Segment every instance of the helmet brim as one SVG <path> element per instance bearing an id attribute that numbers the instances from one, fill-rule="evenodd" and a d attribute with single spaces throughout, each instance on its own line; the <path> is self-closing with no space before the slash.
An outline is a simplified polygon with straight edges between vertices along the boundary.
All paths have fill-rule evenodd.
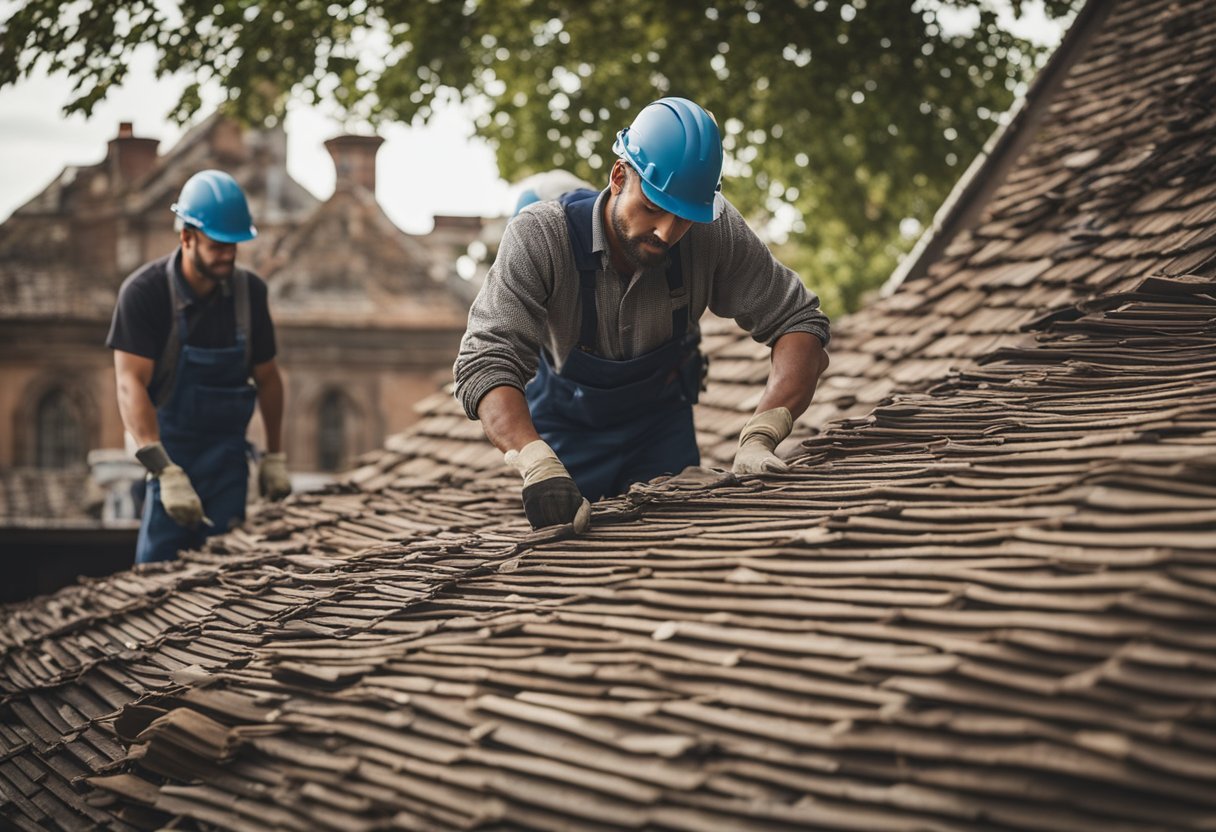
<path id="1" fill-rule="evenodd" d="M 708 205 L 689 202 L 675 198 L 654 187 L 638 173 L 638 179 L 643 193 L 649 201 L 661 209 L 689 221 L 697 223 L 710 223 L 716 219 L 719 212 L 714 203 L 716 199 Z"/>
<path id="2" fill-rule="evenodd" d="M 247 229 L 228 231 L 213 228 L 209 229 L 195 217 L 188 214 L 179 209 L 176 203 L 170 208 L 181 220 L 185 226 L 205 235 L 213 241 L 225 244 L 236 244 L 250 241 L 256 237 L 258 232 L 254 225 L 250 224 Z"/>
<path id="3" fill-rule="evenodd" d="M 228 232 L 215 230 L 210 232 L 200 229 L 199 230 L 211 239 L 217 242 L 227 244 L 234 244 L 247 242 L 253 240 L 257 235 L 257 231 L 255 227 L 251 225 L 247 230 L 232 232 Z"/>

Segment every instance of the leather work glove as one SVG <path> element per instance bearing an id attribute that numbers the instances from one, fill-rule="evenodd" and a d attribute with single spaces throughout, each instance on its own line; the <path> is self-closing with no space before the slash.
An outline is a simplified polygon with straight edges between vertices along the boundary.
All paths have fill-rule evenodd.
<path id="1" fill-rule="evenodd" d="M 555 453 L 547 443 L 538 439 L 517 450 L 510 450 L 505 455 L 505 463 L 519 472 L 523 480 L 522 498 L 526 516 L 533 529 L 564 524 L 573 524 L 575 533 L 580 535 L 589 528 L 590 504 L 580 493 L 577 486 Z"/>
<path id="2" fill-rule="evenodd" d="M 194 528 L 201 522 L 209 526 L 215 525 L 203 513 L 202 504 L 185 471 L 171 461 L 161 442 L 153 442 L 139 449 L 136 453 L 136 458 L 160 483 L 160 496 L 162 505 L 170 518 L 183 527 Z"/>
<path id="3" fill-rule="evenodd" d="M 259 463 L 258 477 L 259 489 L 262 496 L 273 501 L 280 501 L 291 493 L 292 488 L 286 465 L 286 456 L 284 452 L 266 453 Z"/>
<path id="4" fill-rule="evenodd" d="M 180 525 L 187 528 L 195 528 L 201 521 L 213 526 L 211 521 L 204 516 L 201 502 L 186 473 L 181 467 L 171 464 L 159 474 L 161 502 L 167 514 Z"/>
<path id="5" fill-rule="evenodd" d="M 791 432 L 793 424 L 791 412 L 785 406 L 757 413 L 747 422 L 740 434 L 739 445 L 733 464 L 733 472 L 738 475 L 750 475 L 787 472 L 790 466 L 775 455 L 774 450 Z"/>
<path id="6" fill-rule="evenodd" d="M 214 525 L 203 513 L 203 501 L 198 499 L 198 495 L 182 467 L 174 465 L 162 443 L 154 442 L 135 451 L 135 457 L 152 475 L 161 481 L 161 505 L 175 523 L 191 529 L 200 523 Z"/>

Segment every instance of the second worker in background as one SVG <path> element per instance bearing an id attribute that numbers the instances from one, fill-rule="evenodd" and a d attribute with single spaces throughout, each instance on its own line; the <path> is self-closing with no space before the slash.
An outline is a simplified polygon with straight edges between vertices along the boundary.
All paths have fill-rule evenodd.
<path id="1" fill-rule="evenodd" d="M 244 191 L 228 173 L 209 169 L 190 177 L 173 207 L 180 245 L 174 252 L 137 270 L 122 284 L 107 343 L 114 351 L 120 412 L 126 429 L 140 447 L 136 455 L 151 474 L 136 551 L 136 563 L 171 560 L 183 549 L 198 547 L 208 535 L 222 533 L 245 518 L 249 447 L 245 435 L 256 404 L 261 408 L 268 449 L 258 468 L 262 495 L 279 500 L 291 491 L 281 440 L 284 386 L 275 360 L 276 348 L 265 282 L 234 264 L 238 245 L 256 236 Z"/>

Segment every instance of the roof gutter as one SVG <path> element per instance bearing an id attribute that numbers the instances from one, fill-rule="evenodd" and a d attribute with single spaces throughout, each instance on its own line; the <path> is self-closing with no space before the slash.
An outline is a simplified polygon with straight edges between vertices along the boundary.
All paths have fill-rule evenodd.
<path id="1" fill-rule="evenodd" d="M 881 297 L 891 296 L 904 282 L 920 278 L 941 255 L 955 237 L 976 224 L 983 207 L 1002 184 L 1015 162 L 1032 140 L 1048 109 L 1049 104 L 1080 55 L 1085 51 L 1114 4 L 1111 0 L 1087 0 L 1052 56 L 1033 80 L 1026 94 L 1014 104 L 1011 117 L 997 128 L 956 184 L 937 212 L 931 225 L 901 262 L 881 289 Z"/>

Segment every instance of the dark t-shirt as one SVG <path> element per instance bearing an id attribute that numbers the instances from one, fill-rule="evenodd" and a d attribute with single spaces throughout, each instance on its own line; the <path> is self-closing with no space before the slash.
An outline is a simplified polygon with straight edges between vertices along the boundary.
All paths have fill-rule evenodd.
<path id="1" fill-rule="evenodd" d="M 186 324 L 189 334 L 179 333 L 183 343 L 202 348 L 234 347 L 236 335 L 236 314 L 234 297 L 227 287 L 215 290 L 207 298 L 197 299 L 180 272 L 180 248 L 172 254 L 147 264 L 126 278 L 120 289 L 106 346 L 158 361 L 161 357 L 171 330 L 172 318 L 167 272 L 172 272 L 179 296 L 185 303 Z M 269 314 L 266 283 L 255 274 L 248 272 L 251 339 L 250 350 L 251 361 L 254 366 L 270 360 L 276 356 L 274 328 Z"/>

